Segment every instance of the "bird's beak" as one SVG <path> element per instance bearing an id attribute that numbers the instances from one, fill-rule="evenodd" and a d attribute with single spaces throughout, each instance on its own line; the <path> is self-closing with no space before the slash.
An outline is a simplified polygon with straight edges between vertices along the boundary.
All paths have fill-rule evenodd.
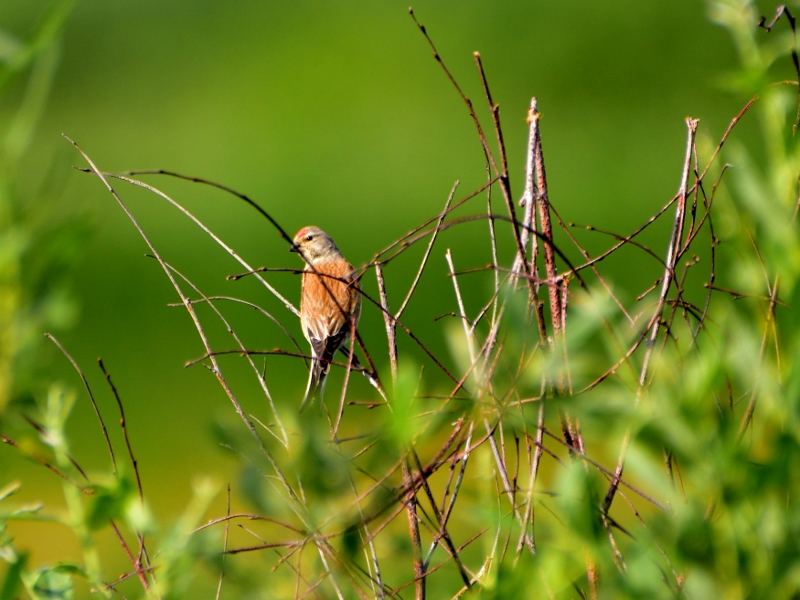
<path id="1" fill-rule="evenodd" d="M 294 243 L 290 246 L 289 251 L 290 252 L 299 252 L 299 245 L 295 243 Z"/>

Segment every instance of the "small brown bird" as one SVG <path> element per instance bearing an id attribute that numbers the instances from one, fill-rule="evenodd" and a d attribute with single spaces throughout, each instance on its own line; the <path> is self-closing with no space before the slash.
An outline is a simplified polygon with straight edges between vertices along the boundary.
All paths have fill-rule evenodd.
<path id="1" fill-rule="evenodd" d="M 312 363 L 307 387 L 301 408 L 320 390 L 320 397 L 324 392 L 325 379 L 334 356 L 338 350 L 348 343 L 360 317 L 361 299 L 358 280 L 354 268 L 344 257 L 332 238 L 318 227 L 310 226 L 301 229 L 294 238 L 290 251 L 299 253 L 306 263 L 302 279 L 300 311 L 303 334 L 311 345 Z"/>

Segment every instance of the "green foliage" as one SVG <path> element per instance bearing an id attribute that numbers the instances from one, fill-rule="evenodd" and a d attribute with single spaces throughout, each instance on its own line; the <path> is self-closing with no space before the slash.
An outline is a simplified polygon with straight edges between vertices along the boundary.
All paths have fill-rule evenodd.
<path id="1" fill-rule="evenodd" d="M 111 485 L 107 486 L 96 485 L 92 487 L 93 495 L 89 507 L 87 519 L 89 529 L 93 531 L 103 528 L 112 520 L 122 520 L 126 515 L 128 506 L 135 500 L 135 488 L 128 478 L 120 476 L 114 479 Z"/>
<path id="2" fill-rule="evenodd" d="M 420 369 L 413 361 L 409 360 L 402 363 L 398 373 L 392 405 L 392 411 L 386 415 L 387 422 L 384 427 L 382 438 L 390 440 L 394 446 L 395 453 L 399 456 L 403 449 L 409 447 L 417 436 L 420 422 L 416 417 L 414 410 L 414 400 L 419 395 Z"/>
<path id="3" fill-rule="evenodd" d="M 208 510 L 209 505 L 219 491 L 219 485 L 209 479 L 197 479 L 193 489 L 193 498 L 182 515 L 166 534 L 160 546 L 161 552 L 156 564 L 159 571 L 156 588 L 153 593 L 154 597 L 168 599 L 185 597 L 187 589 L 195 572 L 199 559 L 220 552 L 218 543 L 212 544 L 208 533 L 197 534 L 193 531 L 201 525 L 201 521 Z"/>
<path id="4" fill-rule="evenodd" d="M 60 600 L 71 600 L 74 596 L 74 589 L 72 576 L 80 572 L 76 567 L 69 565 L 60 565 L 56 567 L 39 569 L 33 573 L 21 575 L 26 590 L 33 600 L 55 599 Z"/>
<path id="5" fill-rule="evenodd" d="M 41 506 L 19 506 L 0 510 L 0 557 L 9 565 L 0 598 L 13 598 L 20 583 L 33 600 L 49 598 L 70 599 L 76 596 L 75 577 L 84 580 L 96 594 L 109 598 L 111 593 L 101 574 L 103 561 L 97 545 L 96 533 L 100 530 L 127 525 L 128 531 L 155 536 L 159 541 L 158 557 L 154 559 L 152 568 L 159 571 L 158 585 L 150 590 L 149 597 L 165 598 L 183 598 L 196 570 L 197 561 L 218 553 L 218 540 L 209 532 L 194 532 L 200 526 L 210 503 L 219 492 L 219 485 L 206 479 L 199 479 L 194 488 L 194 497 L 183 513 L 170 528 L 163 528 L 155 521 L 147 505 L 140 500 L 130 479 L 119 474 L 106 473 L 104 477 L 112 483 L 107 485 L 93 484 L 84 486 L 79 483 L 84 477 L 70 456 L 64 431 L 74 402 L 74 395 L 55 384 L 50 390 L 41 415 L 41 443 L 52 450 L 52 458 L 44 459 L 51 468 L 62 474 L 67 513 L 61 516 L 44 515 L 40 512 Z M 12 538 L 5 534 L 8 522 L 20 520 L 54 521 L 69 528 L 80 542 L 83 565 L 64 563 L 42 567 L 32 571 L 27 569 L 27 553 L 16 550 Z M 0 501 L 5 507 L 9 498 L 19 491 L 20 484 L 13 484 L 0 491 Z M 35 456 L 43 456 L 38 448 L 31 451 Z"/>
<path id="6" fill-rule="evenodd" d="M 41 353 L 42 331 L 63 329 L 74 323 L 77 315 L 77 304 L 68 284 L 70 271 L 79 259 L 87 231 L 85 220 L 74 214 L 66 216 L 57 206 L 64 180 L 60 165 L 37 164 L 36 186 L 25 178 L 21 164 L 31 146 L 36 127 L 46 106 L 59 61 L 61 29 L 75 4 L 74 0 L 59 0 L 51 3 L 27 39 L 18 39 L 9 32 L 0 29 L 0 98 L 12 91 L 15 80 L 24 80 L 24 91 L 0 143 L 0 415 L 9 401 L 29 399 Z"/>

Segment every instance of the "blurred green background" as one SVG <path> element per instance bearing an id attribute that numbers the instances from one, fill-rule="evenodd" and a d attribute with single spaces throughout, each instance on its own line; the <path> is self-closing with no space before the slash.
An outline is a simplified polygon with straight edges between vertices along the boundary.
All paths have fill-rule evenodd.
<path id="1" fill-rule="evenodd" d="M 200 366 L 184 370 L 183 363 L 202 354 L 202 347 L 185 310 L 167 307 L 177 296 L 133 227 L 98 180 L 69 168 L 85 164 L 60 133 L 74 138 L 103 171 L 160 168 L 214 180 L 249 195 L 270 212 L 290 234 L 311 223 L 327 229 L 353 264 L 362 265 L 391 241 L 439 211 L 455 179 L 461 181 L 457 199 L 485 182 L 484 158 L 468 113 L 407 13 L 406 2 L 225 2 L 194 0 L 115 2 L 80 0 L 63 29 L 57 75 L 31 147 L 19 163 L 17 185 L 34 202 L 43 180 L 54 172 L 64 179 L 54 204 L 60 217 L 79 218 L 89 233 L 68 283 L 80 311 L 74 325 L 54 332 L 85 370 L 109 424 L 116 421 L 114 405 L 94 361 L 101 355 L 122 396 L 146 494 L 159 519 L 177 516 L 191 494 L 191 479 L 204 472 L 235 483 L 235 464 L 219 447 L 211 427 L 216 420 L 234 421 L 235 415 L 213 376 Z M 415 12 L 488 127 L 489 121 L 472 53 L 481 52 L 495 101 L 500 104 L 515 197 L 520 197 L 527 131 L 525 114 L 532 95 L 538 96 L 551 200 L 564 219 L 626 233 L 647 219 L 676 192 L 683 157 L 686 115 L 701 119 L 700 140 L 718 140 L 744 100 L 724 90 L 720 79 L 737 61 L 727 33 L 707 22 L 704 3 L 694 0 L 591 2 L 486 2 L 451 0 L 415 3 Z M 265 306 L 300 335 L 296 320 L 253 281 L 228 282 L 224 276 L 243 270 L 174 209 L 156 197 L 119 184 L 117 188 L 167 261 L 179 268 L 208 294 L 235 295 Z M 150 178 L 150 182 L 182 202 L 253 265 L 300 266 L 273 228 L 245 204 L 213 190 L 173 180 Z M 438 350 L 432 317 L 455 309 L 442 251 L 452 246 L 457 269 L 487 264 L 489 247 L 443 233 L 423 282 L 428 292 L 415 298 L 404 321 Z M 4 446 L 0 460 L 2 480 L 24 479 L 23 499 L 62 502 L 56 478 Z M 91 407 L 82 392 L 70 423 L 74 455 L 90 470 L 107 467 L 106 453 Z M 31 548 L 34 565 L 77 552 L 70 532 L 42 524 L 18 525 L 17 546 Z M 298 361 L 275 358 L 267 366 L 281 414 L 290 419 L 306 382 Z M 225 307 L 248 348 L 290 347 L 277 328 L 245 308 Z M 37 0 L 6 0 L 0 4 L 0 27 L 23 40 L 50 4 Z M 636 292 L 661 275 L 658 263 L 634 252 L 617 257 L 608 272 Z M 41 346 L 34 395 L 58 378 L 79 389 L 79 379 L 53 347 Z M 266 416 L 265 401 L 239 359 L 225 359 L 246 411 Z M 416 269 L 421 247 L 388 269 L 390 306 L 398 306 Z M 382 319 L 367 305 L 360 327 L 380 369 L 386 372 Z M 0 102 L 0 124 L 4 132 L 25 92 L 26 76 L 12 80 Z M 272 274 L 268 279 L 296 303 L 300 284 L 293 274 Z M 584 233 L 581 238 L 591 252 L 608 247 L 609 239 Z M 232 348 L 208 312 L 201 311 L 221 348 Z M 668 223 L 645 238 L 661 255 Z M 464 214 L 485 211 L 485 200 L 480 199 Z M 355 394 L 370 395 L 367 384 L 356 380 Z M 365 289 L 375 291 L 374 276 L 367 275 Z"/>

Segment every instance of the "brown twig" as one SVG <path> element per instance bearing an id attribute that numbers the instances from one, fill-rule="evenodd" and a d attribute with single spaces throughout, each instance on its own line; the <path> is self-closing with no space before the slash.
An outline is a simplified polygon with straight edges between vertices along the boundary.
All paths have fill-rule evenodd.
<path id="1" fill-rule="evenodd" d="M 154 256 L 158 261 L 187 310 L 193 322 L 207 353 L 212 353 L 209 341 L 192 304 L 183 292 L 174 277 L 171 270 L 164 261 L 136 219 L 108 181 L 104 174 L 99 170 L 88 156 L 78 145 L 65 135 L 64 137 L 73 145 L 89 164 L 93 173 L 102 181 L 107 190 L 120 206 L 145 242 Z M 278 478 L 291 501 L 291 506 L 295 513 L 308 526 L 303 503 L 284 475 L 278 463 L 261 438 L 252 422 L 244 412 L 237 398 L 233 393 L 215 358 L 212 354 L 209 358 L 212 363 L 212 371 L 232 404 L 235 410 L 244 423 Z"/>
<path id="2" fill-rule="evenodd" d="M 118 392 L 111 379 L 110 375 L 106 370 L 104 365 L 102 359 L 98 358 L 98 364 L 105 377 L 119 408 L 120 416 L 120 426 L 122 430 L 128 454 L 136 479 L 140 502 L 144 501 L 142 484 L 137 462 L 133 452 L 128 433 L 127 424 L 124 411 L 124 407 Z M 142 558 L 148 557 L 145 545 L 145 541 L 144 534 L 137 532 L 137 537 L 139 545 L 139 550 L 137 558 L 133 563 L 135 568 L 139 571 L 139 577 L 146 591 L 149 591 L 149 585 L 143 571 Z M 126 548 L 124 540 L 120 540 Z M 118 531 L 118 537 L 122 537 Z"/>
<path id="3" fill-rule="evenodd" d="M 101 357 L 96 360 L 105 377 L 119 408 L 120 416 L 120 424 L 131 464 L 135 474 L 140 500 L 143 500 L 143 490 L 140 475 L 138 468 L 138 463 L 135 458 L 130 442 L 123 405 L 118 392 L 111 379 L 110 375 L 106 370 Z"/>
<path id="4" fill-rule="evenodd" d="M 674 224 L 667 252 L 666 268 L 662 280 L 662 285 L 658 303 L 648 326 L 645 354 L 638 382 L 639 388 L 636 398 L 637 404 L 641 393 L 647 382 L 649 363 L 661 323 L 661 318 L 671 283 L 675 275 L 675 266 L 679 256 L 679 249 L 684 223 L 689 173 L 698 121 L 687 117 L 686 121 L 688 130 L 686 151 L 682 176 L 677 196 L 678 200 Z M 630 431 L 624 437 L 614 476 L 606 495 L 603 506 L 603 513 L 608 513 L 618 486 L 624 463 L 624 456 L 630 440 Z"/>
<path id="5" fill-rule="evenodd" d="M 432 233 L 429 243 L 415 277 L 407 294 L 400 307 L 394 315 L 395 320 L 400 318 L 408 305 L 411 298 L 419 283 L 421 277 L 429 258 L 432 249 L 443 222 L 447 214 L 449 208 L 458 186 L 460 182 L 456 181 L 453 186 L 448 196 L 443 210 L 440 214 L 437 224 Z"/>
<path id="6" fill-rule="evenodd" d="M 402 462 L 403 479 L 408 490 L 404 503 L 408 519 L 409 535 L 411 539 L 413 551 L 414 578 L 415 584 L 415 600 L 425 600 L 426 596 L 426 589 L 425 568 L 421 553 L 421 545 L 415 488 L 413 484 L 407 459 Z"/>
<path id="7" fill-rule="evenodd" d="M 350 373 L 353 367 L 354 352 L 355 346 L 355 329 L 356 325 L 355 320 L 349 319 L 351 332 L 350 347 L 348 357 L 348 361 L 341 392 L 339 405 L 334 426 L 331 433 L 331 439 L 337 439 L 339 427 L 343 416 L 346 394 L 348 386 Z"/>
<path id="8" fill-rule="evenodd" d="M 171 265 L 160 259 L 158 260 L 164 267 L 177 275 L 191 287 L 196 293 L 202 297 L 204 301 L 212 310 L 216 314 L 238 346 L 243 355 L 247 358 L 248 363 L 255 374 L 268 401 L 274 417 L 280 431 L 281 436 L 276 435 L 271 429 L 267 428 L 267 431 L 286 447 L 288 447 L 289 441 L 288 434 L 281 420 L 273 399 L 266 382 L 266 380 L 250 357 L 250 353 L 247 352 L 243 343 L 235 331 L 213 302 L 208 299 L 192 281 Z"/>
<path id="9" fill-rule="evenodd" d="M 116 459 L 104 421 L 87 380 L 85 376 L 77 363 L 56 338 L 51 333 L 44 333 L 45 337 L 51 340 L 71 363 L 81 379 L 86 390 L 95 413 L 98 419 L 108 450 L 111 460 L 113 472 L 116 476 L 117 470 Z"/>
<path id="10" fill-rule="evenodd" d="M 382 315 L 384 320 L 387 334 L 388 350 L 393 384 L 396 384 L 398 366 L 397 359 L 396 324 L 391 316 L 392 314 L 389 309 L 383 272 L 382 265 L 378 264 L 376 267 L 376 276 L 378 284 L 380 302 L 382 311 Z"/>
<path id="11" fill-rule="evenodd" d="M 504 490 L 508 498 L 512 512 L 523 532 L 524 538 L 524 542 L 532 554 L 535 554 L 535 549 L 532 538 L 527 534 L 525 523 L 514 501 L 513 493 L 511 484 L 508 478 L 508 475 L 497 447 L 493 434 L 494 428 L 491 427 L 488 420 L 484 419 L 484 426 L 488 435 L 488 439 L 495 462 L 497 472 L 500 477 L 504 487 Z"/>
<path id="12" fill-rule="evenodd" d="M 171 198 L 156 188 L 140 181 L 119 174 L 95 172 L 105 182 L 107 178 L 114 178 L 148 190 L 167 201 L 187 217 L 209 236 L 233 258 L 249 271 L 255 271 L 252 267 L 190 212 Z M 299 310 L 264 279 L 255 272 L 256 278 L 291 312 L 299 317 Z M 239 197 L 243 196 L 224 186 L 196 178 L 192 178 L 165 171 L 152 171 L 151 173 L 165 174 L 193 181 L 201 182 L 230 192 Z M 270 216 L 266 217 L 278 228 L 282 235 L 292 243 L 290 239 Z M 79 169 L 85 172 L 92 172 L 86 169 Z"/>
<path id="13" fill-rule="evenodd" d="M 217 592 L 216 590 L 215 600 L 219 600 L 225 573 L 225 560 L 228 547 L 228 541 L 230 518 L 225 518 L 225 528 L 223 544 L 223 550 L 221 559 L 220 576 L 218 581 Z M 231 507 L 230 503 L 231 495 L 230 483 L 228 483 L 226 497 L 226 517 L 230 517 L 231 513 Z"/>
<path id="14" fill-rule="evenodd" d="M 13 439 L 1 433 L 0 434 L 0 441 L 9 445 L 15 448 L 22 453 L 32 458 L 63 479 L 86 495 L 90 496 L 94 496 L 94 491 L 81 485 L 72 479 L 57 467 L 42 457 L 29 451 L 25 450 Z"/>
<path id="15" fill-rule="evenodd" d="M 494 170 L 498 174 L 501 187 L 512 224 L 512 229 L 518 253 L 522 256 L 522 262 L 527 272 L 527 262 L 525 258 L 525 250 L 521 242 L 519 226 L 517 219 L 509 183 L 507 165 L 503 162 L 502 169 L 498 167 L 489 147 L 482 127 L 470 99 L 465 95 L 445 64 L 425 28 L 416 18 L 412 9 L 409 9 L 409 13 L 417 26 L 424 36 L 432 50 L 434 57 L 439 64 L 465 104 L 475 125 L 482 147 Z M 495 109 L 490 96 L 480 60 L 478 55 L 476 58 L 488 100 L 492 109 L 493 117 L 495 114 Z M 502 134 L 498 132 L 498 138 L 502 143 Z M 505 159 L 504 150 L 501 158 Z"/>

